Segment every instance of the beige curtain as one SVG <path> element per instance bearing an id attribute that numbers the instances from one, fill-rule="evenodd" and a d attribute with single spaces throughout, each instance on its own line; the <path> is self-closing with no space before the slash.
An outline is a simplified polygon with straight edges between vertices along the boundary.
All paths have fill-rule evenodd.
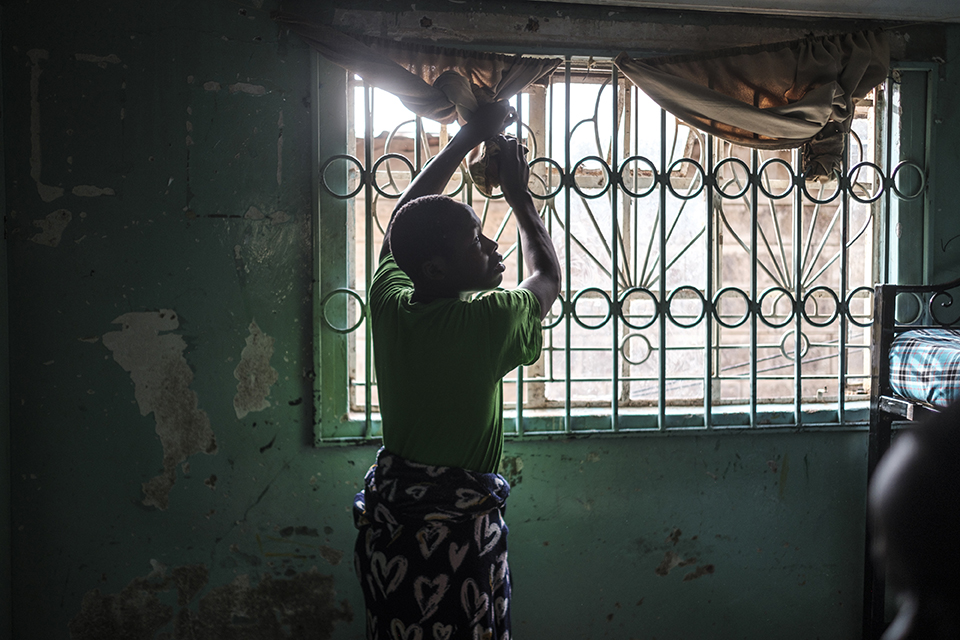
<path id="1" fill-rule="evenodd" d="M 841 167 L 844 135 L 849 131 L 854 113 L 854 104 L 887 77 L 890 49 L 884 31 L 874 31 L 806 39 L 798 42 L 692 56 L 636 60 L 622 52 L 614 62 L 624 74 L 660 106 L 687 124 L 735 143 L 761 149 L 803 148 L 804 172 L 808 178 L 825 178 Z"/>
<path id="2" fill-rule="evenodd" d="M 419 45 L 412 45 L 372 38 L 356 38 L 319 22 L 295 13 L 281 11 L 274 14 L 274 19 L 301 36 L 313 48 L 333 62 L 358 75 L 374 86 L 394 94 L 414 113 L 447 124 L 459 116 L 465 122 L 480 104 L 512 97 L 556 68 L 562 60 L 499 55 Z"/>

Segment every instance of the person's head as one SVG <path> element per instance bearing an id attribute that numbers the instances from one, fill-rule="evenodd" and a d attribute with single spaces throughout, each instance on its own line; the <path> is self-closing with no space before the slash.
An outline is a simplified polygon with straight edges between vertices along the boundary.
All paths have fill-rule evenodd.
<path id="1" fill-rule="evenodd" d="M 480 221 L 471 207 L 443 195 L 429 195 L 412 200 L 396 212 L 390 227 L 390 249 L 398 265 L 412 280 L 418 293 L 427 297 L 454 297 L 463 292 L 488 290 L 500 285 L 504 268 L 497 243 L 482 234 Z"/>
<path id="2" fill-rule="evenodd" d="M 891 585 L 898 594 L 901 604 L 898 616 L 885 635 L 884 640 L 960 638 L 960 402 L 913 429 L 900 435 L 879 464 L 871 481 L 869 498 L 872 532 L 872 552 L 877 563 L 885 569 Z"/>

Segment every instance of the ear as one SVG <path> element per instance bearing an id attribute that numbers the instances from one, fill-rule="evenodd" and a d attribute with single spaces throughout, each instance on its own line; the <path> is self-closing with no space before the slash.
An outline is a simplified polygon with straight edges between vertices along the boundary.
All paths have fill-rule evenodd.
<path id="1" fill-rule="evenodd" d="M 424 277 L 428 281 L 441 281 L 445 279 L 446 269 L 445 261 L 439 255 L 421 264 L 421 271 Z"/>

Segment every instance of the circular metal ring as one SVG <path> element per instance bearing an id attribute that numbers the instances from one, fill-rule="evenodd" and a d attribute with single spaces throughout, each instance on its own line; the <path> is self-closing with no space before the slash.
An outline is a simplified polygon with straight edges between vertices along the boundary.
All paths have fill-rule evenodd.
<path id="1" fill-rule="evenodd" d="M 357 195 L 363 189 L 365 181 L 365 173 L 362 165 L 356 157 L 348 154 L 338 154 L 328 158 L 320 168 L 319 173 L 320 181 L 324 189 L 333 197 L 339 199 L 349 199 Z M 325 174 L 327 170 L 334 161 L 342 159 L 350 161 L 355 164 L 359 171 L 360 179 L 356 188 L 349 193 L 342 195 L 335 193 L 327 183 Z"/>
<path id="2" fill-rule="evenodd" d="M 841 183 L 838 172 L 833 172 L 837 187 L 834 192 L 828 197 L 823 199 L 814 197 L 810 192 L 807 186 L 811 182 L 805 179 L 800 182 L 804 196 L 814 204 L 828 204 L 839 197 L 842 191 Z M 824 183 L 819 181 L 816 181 L 822 188 Z"/>
<path id="3" fill-rule="evenodd" d="M 830 326 L 839 316 L 841 309 L 841 304 L 838 296 L 833 290 L 826 286 L 818 286 L 811 289 L 804 294 L 800 307 L 801 314 L 804 319 L 813 326 L 822 327 Z M 818 291 L 826 291 L 833 300 L 835 305 L 834 311 L 826 321 L 820 322 L 813 320 L 806 310 L 807 301 Z"/>
<path id="4" fill-rule="evenodd" d="M 656 321 L 659 316 L 659 305 L 655 295 L 648 289 L 640 287 L 631 287 L 622 292 L 618 300 L 618 315 L 625 325 L 636 330 L 641 330 L 650 327 Z M 634 324 L 627 319 L 627 314 L 624 313 L 623 306 L 629 296 L 634 293 L 640 293 L 648 295 L 653 303 L 654 311 L 649 321 L 643 324 L 639 325 Z"/>
<path id="5" fill-rule="evenodd" d="M 612 303 L 608 294 L 602 289 L 595 287 L 588 287 L 577 292 L 572 299 L 570 306 L 570 312 L 573 319 L 582 327 L 586 329 L 598 329 L 604 326 L 612 317 Z M 607 303 L 607 310 L 606 314 L 598 324 L 594 325 L 588 325 L 581 320 L 576 311 L 576 306 L 579 299 L 585 294 L 590 292 L 599 293 Z"/>
<path id="6" fill-rule="evenodd" d="M 926 186 L 926 177 L 922 167 L 913 162 L 905 161 L 897 165 L 891 175 L 891 187 L 895 194 L 902 200 L 912 200 L 922 195 Z M 911 167 L 915 169 L 920 178 L 920 185 L 915 194 L 909 195 L 904 195 L 897 186 L 896 180 L 898 173 L 904 166 Z"/>
<path id="7" fill-rule="evenodd" d="M 791 329 L 783 334 L 779 347 L 781 354 L 788 360 L 795 361 L 795 358 L 791 357 L 787 352 L 785 346 L 788 337 L 796 333 L 795 329 Z M 801 331 L 799 344 L 800 348 L 799 358 L 803 358 L 809 350 L 809 340 L 805 334 Z"/>
<path id="8" fill-rule="evenodd" d="M 721 325 L 728 328 L 735 328 L 744 324 L 749 318 L 751 311 L 751 302 L 747 293 L 741 289 L 734 287 L 726 287 L 717 292 L 714 297 L 713 306 L 713 318 Z M 727 292 L 733 292 L 739 294 L 743 298 L 746 309 L 740 319 L 734 323 L 728 323 L 722 319 L 719 311 L 721 299 Z"/>
<path id="9" fill-rule="evenodd" d="M 925 310 L 925 304 L 920 294 L 916 292 L 897 292 L 894 298 L 894 304 L 897 323 L 907 325 L 913 324 L 919 321 L 922 317 Z M 900 303 L 901 296 L 912 302 L 916 308 L 914 315 L 908 318 L 901 316 L 901 306 L 904 307 L 902 312 L 907 313 L 906 304 L 902 305 Z"/>
<path id="10" fill-rule="evenodd" d="M 666 300 L 665 311 L 667 317 L 677 326 L 684 328 L 691 328 L 697 325 L 705 316 L 707 312 L 707 303 L 705 298 L 698 288 L 689 285 L 684 285 L 673 290 Z M 693 322 L 686 324 L 677 320 L 671 312 L 671 306 L 674 299 L 677 294 L 685 290 L 689 290 L 694 292 L 699 299 L 701 304 L 701 309 L 699 314 Z"/>
<path id="11" fill-rule="evenodd" d="M 717 185 L 715 191 L 722 197 L 729 199 L 737 199 L 743 197 L 748 191 L 750 187 L 750 168 L 744 161 L 739 158 L 733 157 L 728 157 L 716 164 L 713 171 L 714 179 Z M 738 165 L 744 169 L 746 176 L 743 188 L 738 193 L 732 194 L 727 194 L 716 180 L 716 176 L 718 176 L 721 168 L 728 163 Z"/>
<path id="12" fill-rule="evenodd" d="M 548 330 L 558 326 L 566 314 L 567 310 L 565 301 L 562 295 L 563 294 L 559 294 L 557 299 L 561 304 L 561 310 L 554 321 L 548 324 L 541 324 L 542 330 Z"/>
<path id="13" fill-rule="evenodd" d="M 534 199 L 545 200 L 550 199 L 558 195 L 562 191 L 564 180 L 564 175 L 563 168 L 553 159 L 545 157 L 537 158 L 530 162 L 528 166 L 532 169 L 536 163 L 552 164 L 556 169 L 560 178 L 555 190 L 542 196 L 539 195 L 530 190 L 531 195 Z M 531 170 L 531 177 L 536 176 Z"/>
<path id="14" fill-rule="evenodd" d="M 772 328 L 780 328 L 785 326 L 792 321 L 796 312 L 795 305 L 792 295 L 787 289 L 778 286 L 769 288 L 762 292 L 759 297 L 757 303 L 757 316 L 763 323 Z M 779 292 L 785 294 L 787 298 L 791 301 L 791 312 L 781 323 L 775 323 L 768 321 L 762 312 L 762 305 L 764 298 L 774 292 Z"/>
<path id="15" fill-rule="evenodd" d="M 781 158 L 771 158 L 766 161 L 760 166 L 757 176 L 757 182 L 759 190 L 767 197 L 776 200 L 782 199 L 788 196 L 794 190 L 796 175 L 792 166 L 785 160 Z M 769 166 L 777 164 L 786 167 L 789 175 L 789 188 L 780 194 L 774 194 L 765 187 L 763 179 L 764 172 Z"/>
<path id="16" fill-rule="evenodd" d="M 861 203 L 871 203 L 879 199 L 883 192 L 884 175 L 880 167 L 874 163 L 865 161 L 859 163 L 852 167 L 848 173 L 849 193 L 850 197 Z M 856 195 L 854 187 L 855 184 L 854 177 L 863 167 L 869 167 L 874 169 L 878 173 L 880 186 L 873 195 L 867 198 L 862 198 Z"/>
<path id="17" fill-rule="evenodd" d="M 632 365 L 641 365 L 649 359 L 653 352 L 653 348 L 649 340 L 642 333 L 631 333 L 624 336 L 619 345 L 619 351 L 622 359 Z M 626 355 L 625 348 L 628 341 L 635 338 L 639 338 L 645 343 L 646 349 L 646 353 L 643 358 L 637 361 L 632 359 Z"/>
<path id="18" fill-rule="evenodd" d="M 613 182 L 613 176 L 610 168 L 607 164 L 604 159 L 598 156 L 587 156 L 580 159 L 572 168 L 571 173 L 572 179 L 570 182 L 573 189 L 584 198 L 591 199 L 597 198 L 603 196 L 610 188 Z M 602 189 L 597 193 L 593 195 L 588 195 L 584 193 L 577 184 L 576 177 L 578 167 L 586 162 L 591 160 L 599 162 L 602 166 L 606 175 L 606 183 Z"/>
<path id="19" fill-rule="evenodd" d="M 690 158 L 680 158 L 672 163 L 666 172 L 665 181 L 667 187 L 674 196 L 683 200 L 688 200 L 697 197 L 703 191 L 705 184 L 705 171 L 697 161 Z M 696 169 L 700 177 L 699 186 L 695 192 L 685 195 L 681 195 L 674 189 L 671 178 L 674 168 L 682 163 L 688 163 L 693 165 Z"/>
<path id="20" fill-rule="evenodd" d="M 320 315 L 325 325 L 331 330 L 337 333 L 342 334 L 350 333 L 358 328 L 362 323 L 365 317 L 365 305 L 360 295 L 351 289 L 347 288 L 338 288 L 331 291 L 324 296 L 320 303 Z M 325 312 L 325 308 L 328 301 L 335 295 L 340 293 L 344 293 L 354 298 L 360 306 L 360 313 L 357 322 L 353 325 L 347 328 L 340 328 L 333 326 L 327 318 Z"/>
<path id="21" fill-rule="evenodd" d="M 395 194 L 390 194 L 384 191 L 377 183 L 375 178 L 378 169 L 381 164 L 391 159 L 396 159 L 400 160 L 406 164 L 410 171 L 412 181 L 416 174 L 414 166 L 410 160 L 405 156 L 399 153 L 388 153 L 379 157 L 375 163 L 371 171 L 371 179 L 372 185 L 377 192 L 384 197 L 390 199 L 397 199 L 401 197 L 402 192 Z"/>
<path id="22" fill-rule="evenodd" d="M 867 314 L 870 320 L 864 323 L 861 322 L 854 318 L 850 310 L 851 304 L 855 296 L 862 291 L 868 292 L 872 298 L 874 292 L 873 288 L 866 286 L 860 286 L 851 291 L 848 295 L 845 304 L 845 313 L 849 322 L 860 327 L 870 327 L 873 323 L 872 313 Z M 873 304 L 869 304 L 868 309 L 872 309 Z"/>
<path id="23" fill-rule="evenodd" d="M 637 156 L 636 155 L 628 158 L 623 161 L 618 171 L 619 180 L 619 184 L 623 191 L 632 197 L 637 198 L 645 197 L 654 191 L 659 181 L 659 174 L 656 167 L 650 160 L 643 156 Z M 636 161 L 644 163 L 651 169 L 653 178 L 649 188 L 643 192 L 635 192 L 626 186 L 627 181 L 622 174 L 627 167 L 629 162 L 634 162 Z"/>

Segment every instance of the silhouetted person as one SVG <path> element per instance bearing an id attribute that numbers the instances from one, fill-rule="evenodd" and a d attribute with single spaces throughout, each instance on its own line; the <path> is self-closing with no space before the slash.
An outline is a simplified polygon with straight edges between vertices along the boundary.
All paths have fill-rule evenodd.
<path id="1" fill-rule="evenodd" d="M 510 638 L 510 580 L 503 509 L 510 487 L 498 472 L 503 445 L 502 377 L 512 369 L 537 361 L 542 345 L 541 321 L 559 294 L 560 269 L 556 253 L 527 188 L 529 173 L 523 146 L 498 134 L 518 116 L 505 102 L 483 106 L 412 182 L 393 212 L 369 295 L 384 444 L 356 499 L 354 513 L 358 534 L 354 559 L 365 597 L 368 638 L 489 638 L 499 640 Z M 466 154 L 494 137 L 499 143 L 499 180 L 518 227 L 528 277 L 513 291 L 498 290 L 504 269 L 497 243 L 483 235 L 479 218 L 470 206 L 440 195 Z M 487 292 L 473 299 L 462 298 L 464 292 Z"/>
<path id="2" fill-rule="evenodd" d="M 880 462 L 871 483 L 869 498 L 872 530 L 872 549 L 877 563 L 884 567 L 898 600 L 898 614 L 883 636 L 883 640 L 955 640 L 960 638 L 960 402 L 925 422 L 901 434 Z"/>

